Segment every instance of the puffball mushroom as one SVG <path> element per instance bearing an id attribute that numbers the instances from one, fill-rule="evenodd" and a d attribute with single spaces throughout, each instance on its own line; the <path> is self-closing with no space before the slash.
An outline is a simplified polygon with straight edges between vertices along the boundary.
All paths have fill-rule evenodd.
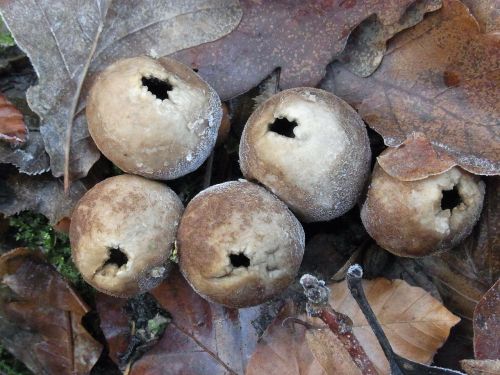
<path id="1" fill-rule="evenodd" d="M 95 288 L 105 293 L 121 297 L 129 297 L 148 290 L 159 284 L 166 275 L 168 259 L 171 253 L 178 225 L 183 209 L 181 201 L 171 189 L 161 183 L 132 175 L 120 175 L 106 179 L 93 187 L 81 198 L 72 215 L 70 230 L 70 238 L 73 261 L 85 280 Z"/>
<path id="2" fill-rule="evenodd" d="M 406 257 L 421 257 L 454 247 L 470 234 L 481 213 L 485 189 L 484 183 L 477 177 L 465 171 L 458 167 L 454 167 L 446 172 L 414 181 L 403 181 L 388 174 L 376 162 L 366 200 L 361 211 L 361 219 L 367 231 L 380 246 L 396 255 Z"/>
<path id="3" fill-rule="evenodd" d="M 244 129 L 240 145 L 240 165 L 245 178 L 257 181 L 264 185 L 282 200 L 305 222 L 326 221 L 342 215 L 355 205 L 364 185 L 369 173 L 371 154 L 366 128 L 356 111 L 345 102 L 331 93 L 319 89 L 309 88 L 295 88 L 280 92 L 263 103 L 250 117 Z"/>
<path id="4" fill-rule="evenodd" d="M 245 307 L 259 304 L 282 292 L 294 279 L 298 271 L 303 255 L 305 243 L 304 231 L 301 225 L 285 204 L 264 188 L 243 180 L 214 185 L 198 194 L 188 205 L 180 223 L 177 239 L 180 269 L 195 291 L 208 300 L 231 307 Z"/>
<path id="5" fill-rule="evenodd" d="M 89 131 L 99 150 L 118 167 L 129 173 L 141 175 L 148 178 L 168 180 L 177 178 L 195 170 L 206 160 L 215 144 L 222 116 L 221 102 L 215 91 L 186 65 L 169 58 L 136 57 L 119 60 L 105 69 L 94 82 L 88 97 L 86 112 Z"/>

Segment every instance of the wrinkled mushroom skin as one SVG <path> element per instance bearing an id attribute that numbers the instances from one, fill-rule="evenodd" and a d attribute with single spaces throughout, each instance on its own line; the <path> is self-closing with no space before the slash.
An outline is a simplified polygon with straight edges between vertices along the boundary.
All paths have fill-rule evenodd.
<path id="1" fill-rule="evenodd" d="M 345 102 L 329 92 L 312 88 L 296 88 L 283 91 L 275 95 L 262 104 L 250 117 L 245 127 L 240 144 L 240 166 L 246 179 L 259 181 L 280 198 L 305 222 L 326 221 L 342 215 L 355 205 L 369 174 L 371 154 L 366 128 L 358 114 Z"/>
<path id="2" fill-rule="evenodd" d="M 208 300 L 231 307 L 245 307 L 259 304 L 282 292 L 294 279 L 297 273 L 303 256 L 305 241 L 303 228 L 295 217 L 283 203 L 262 187 L 246 181 L 233 181 L 210 187 L 195 197 L 188 205 L 179 227 L 177 242 L 179 254 L 180 268 L 186 279 L 199 294 Z"/>
<path id="3" fill-rule="evenodd" d="M 122 175 L 109 178 L 95 186 L 82 197 L 73 213 L 70 228 L 70 237 L 73 261 L 86 281 L 97 289 L 105 293 L 121 297 L 129 297 L 152 288 L 160 283 L 167 274 L 166 265 L 172 249 L 183 208 L 181 201 L 172 190 L 163 184 L 134 175 Z"/>
<path id="4" fill-rule="evenodd" d="M 402 181 L 387 174 L 377 162 L 374 169 L 366 200 L 361 211 L 361 218 L 367 231 L 381 247 L 399 256 L 410 257 L 421 257 L 454 247 L 468 235 L 479 218 L 482 208 L 485 189 L 484 183 L 477 177 L 457 167 L 451 169 L 441 174 L 429 177 L 416 181 Z"/>
<path id="5" fill-rule="evenodd" d="M 188 67 L 174 60 L 166 58 L 154 59 L 147 57 L 137 57 L 118 61 L 107 68 L 96 78 L 88 97 L 86 112 L 89 130 L 92 137 L 100 151 L 109 159 L 124 171 L 150 178 L 167 180 L 177 178 L 195 170 L 205 161 L 215 144 L 222 115 L 221 102 L 214 90 Z"/>

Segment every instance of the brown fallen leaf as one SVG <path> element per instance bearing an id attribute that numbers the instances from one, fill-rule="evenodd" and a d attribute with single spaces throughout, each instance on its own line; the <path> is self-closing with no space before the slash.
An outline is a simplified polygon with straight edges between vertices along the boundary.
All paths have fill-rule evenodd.
<path id="1" fill-rule="evenodd" d="M 459 362 L 468 375 L 496 375 L 500 374 L 500 360 L 463 360 Z"/>
<path id="2" fill-rule="evenodd" d="M 436 150 L 423 133 L 413 133 L 408 138 L 401 146 L 394 148 L 387 148 L 382 154 L 377 157 L 378 164 L 382 167 L 383 170 L 391 176 L 403 181 L 414 181 L 423 179 L 433 175 L 441 174 L 456 165 L 451 157 Z"/>
<path id="3" fill-rule="evenodd" d="M 376 15 L 383 25 L 391 25 L 397 23 L 406 9 L 415 0 L 333 1 L 316 0 L 312 1 L 291 0 L 267 1 L 240 0 L 243 11 L 243 18 L 237 28 L 226 36 L 214 42 L 204 44 L 175 53 L 171 56 L 191 66 L 214 87 L 224 101 L 247 91 L 261 82 L 277 68 L 281 68 L 280 79 L 280 87 L 284 89 L 301 86 L 316 86 L 324 76 L 326 66 L 344 49 L 348 36 L 355 27 L 370 16 Z"/>
<path id="4" fill-rule="evenodd" d="M 26 141 L 28 130 L 24 122 L 22 113 L 4 96 L 0 94 L 0 140 L 3 140 L 15 146 L 22 144 Z"/>
<path id="5" fill-rule="evenodd" d="M 84 184 L 80 181 L 73 184 L 68 194 L 65 193 L 62 181 L 55 179 L 50 175 L 30 176 L 20 174 L 15 174 L 10 176 L 0 183 L 0 212 L 7 216 L 14 215 L 22 211 L 29 210 L 42 214 L 49 219 L 49 223 L 53 225 L 70 216 L 75 205 L 87 190 Z"/>
<path id="6" fill-rule="evenodd" d="M 499 339 L 500 327 L 500 280 L 498 280 L 481 299 L 474 310 L 473 325 L 474 323 L 474 349 L 475 359 L 482 360 L 488 359 L 495 360 L 500 360 L 500 343 Z"/>
<path id="7" fill-rule="evenodd" d="M 88 374 L 100 356 L 102 347 L 85 329 L 81 323 L 82 317 L 90 310 L 64 279 L 44 260 L 42 255 L 27 249 L 19 248 L 0 256 L 0 285 L 4 287 L 0 296 L 0 342 L 32 371 L 36 374 L 72 374 L 79 375 Z"/>
<path id="8" fill-rule="evenodd" d="M 28 0 L 0 0 L 0 12 L 17 44 L 29 57 L 39 77 L 38 84 L 28 91 L 27 96 L 31 107 L 41 118 L 41 133 L 49 156 L 53 175 L 59 177 L 64 174 L 67 181 L 83 177 L 99 157 L 99 152 L 90 138 L 84 115 L 85 99 L 92 80 L 96 73 L 119 58 L 135 56 L 146 54 L 155 57 L 170 54 L 178 50 L 219 38 L 231 31 L 240 22 L 241 10 L 237 0 L 187 0 L 180 2 L 165 2 L 157 0 L 145 0 L 138 3 L 122 1 L 101 1 L 85 0 L 73 2 L 46 0 L 40 0 L 35 3 Z"/>
<path id="9" fill-rule="evenodd" d="M 499 197 L 500 189 L 500 177 L 495 177 L 485 178 L 486 186 L 485 200 L 481 216 L 471 235 L 462 243 L 451 251 L 438 255 L 422 258 L 417 261 L 422 267 L 422 271 L 431 276 L 441 295 L 447 307 L 453 312 L 469 322 L 470 329 L 472 333 L 472 320 L 474 308 L 480 299 L 500 276 L 500 201 Z"/>
<path id="10" fill-rule="evenodd" d="M 268 307 L 263 305 L 245 309 L 231 309 L 207 302 L 194 292 L 181 275 L 176 267 L 167 279 L 151 293 L 165 310 L 169 312 L 172 318 L 159 342 L 131 367 L 130 375 L 146 374 L 151 375 L 187 374 L 196 375 L 243 374 L 247 362 L 257 343 L 258 335 L 261 330 L 260 323 L 269 314 Z M 125 351 L 130 330 L 122 308 L 124 301 L 117 298 L 99 294 L 97 298 L 97 306 L 100 316 L 102 329 L 110 347 L 110 354 L 116 361 L 118 354 Z"/>
<path id="11" fill-rule="evenodd" d="M 462 0 L 463 3 L 469 8 L 471 12 L 478 21 L 482 31 L 484 32 L 499 31 L 500 27 L 500 8 L 498 4 L 497 0 Z"/>
<path id="12" fill-rule="evenodd" d="M 500 116 L 500 103 L 497 99 L 500 95 L 500 39 L 498 33 L 482 34 L 476 21 L 465 6 L 456 0 L 443 0 L 443 8 L 431 14 L 416 26 L 397 35 L 388 45 L 388 51 L 377 71 L 367 78 L 361 78 L 351 73 L 341 64 L 332 64 L 322 87 L 343 98 L 356 107 L 367 124 L 383 136 L 386 144 L 394 147 L 400 145 L 412 132 L 421 132 L 429 139 L 437 150 L 450 156 L 459 165 L 473 173 L 491 175 L 500 173 L 500 142 L 498 120 Z"/>
<path id="13" fill-rule="evenodd" d="M 449 312 L 442 304 L 421 288 L 410 286 L 402 280 L 390 280 L 379 278 L 374 280 L 365 280 L 363 284 L 366 296 L 390 343 L 395 352 L 403 357 L 416 362 L 427 364 L 431 362 L 436 351 L 446 340 L 452 327 L 460 321 L 458 317 Z M 349 292 L 345 281 L 340 283 L 330 285 L 331 291 L 330 301 L 335 310 L 350 317 L 353 322 L 353 331 L 356 336 L 380 374 L 389 374 L 389 364 L 374 334 L 357 304 Z"/>

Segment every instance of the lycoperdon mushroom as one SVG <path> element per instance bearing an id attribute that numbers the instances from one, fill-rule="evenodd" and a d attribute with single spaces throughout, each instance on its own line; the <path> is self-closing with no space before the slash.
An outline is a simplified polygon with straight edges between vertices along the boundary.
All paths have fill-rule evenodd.
<path id="1" fill-rule="evenodd" d="M 105 293 L 121 297 L 129 297 L 148 290 L 159 284 L 167 274 L 167 263 L 172 250 L 178 225 L 183 209 L 183 205 L 175 193 L 164 184 L 133 175 L 119 175 L 105 180 L 97 184 L 82 197 L 73 213 L 70 228 L 70 237 L 73 261 L 86 281 L 97 289 Z"/>
<path id="2" fill-rule="evenodd" d="M 373 172 L 366 200 L 363 205 L 361 212 L 362 221 L 367 231 L 381 247 L 399 256 L 408 257 L 421 257 L 454 247 L 470 234 L 481 213 L 485 189 L 485 185 L 479 178 L 465 171 L 458 167 L 454 167 L 442 173 L 414 181 L 403 181 L 388 174 L 383 169 L 377 162 Z"/>
<path id="3" fill-rule="evenodd" d="M 179 227 L 177 239 L 180 269 L 195 291 L 208 300 L 231 307 L 245 307 L 259 304 L 279 294 L 293 281 L 297 273 L 303 256 L 305 241 L 304 232 L 301 225 L 285 204 L 264 188 L 243 180 L 215 185 L 201 192 L 187 206 Z"/>
<path id="4" fill-rule="evenodd" d="M 263 103 L 250 117 L 244 129 L 240 144 L 240 165 L 245 178 L 257 181 L 264 185 L 282 200 L 304 221 L 309 222 L 330 220 L 342 215 L 355 205 L 363 189 L 369 173 L 371 154 L 366 128 L 356 111 L 345 102 L 331 93 L 316 88 L 295 88 L 280 92 Z"/>
<path id="5" fill-rule="evenodd" d="M 134 57 L 117 61 L 100 73 L 93 84 L 88 97 L 86 111 L 89 131 L 99 150 L 117 166 L 128 173 L 141 175 L 148 178 L 168 180 L 177 178 L 195 170 L 206 160 L 215 144 L 222 116 L 221 102 L 216 92 L 191 69 L 180 62 L 167 58 Z"/>

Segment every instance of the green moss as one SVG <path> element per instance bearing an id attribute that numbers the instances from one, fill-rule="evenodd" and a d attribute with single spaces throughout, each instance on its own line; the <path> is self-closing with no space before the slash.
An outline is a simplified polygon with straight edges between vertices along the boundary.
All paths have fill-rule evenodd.
<path id="1" fill-rule="evenodd" d="M 33 372 L 29 371 L 23 363 L 19 361 L 13 356 L 0 344 L 0 373 L 6 375 L 31 375 Z"/>

